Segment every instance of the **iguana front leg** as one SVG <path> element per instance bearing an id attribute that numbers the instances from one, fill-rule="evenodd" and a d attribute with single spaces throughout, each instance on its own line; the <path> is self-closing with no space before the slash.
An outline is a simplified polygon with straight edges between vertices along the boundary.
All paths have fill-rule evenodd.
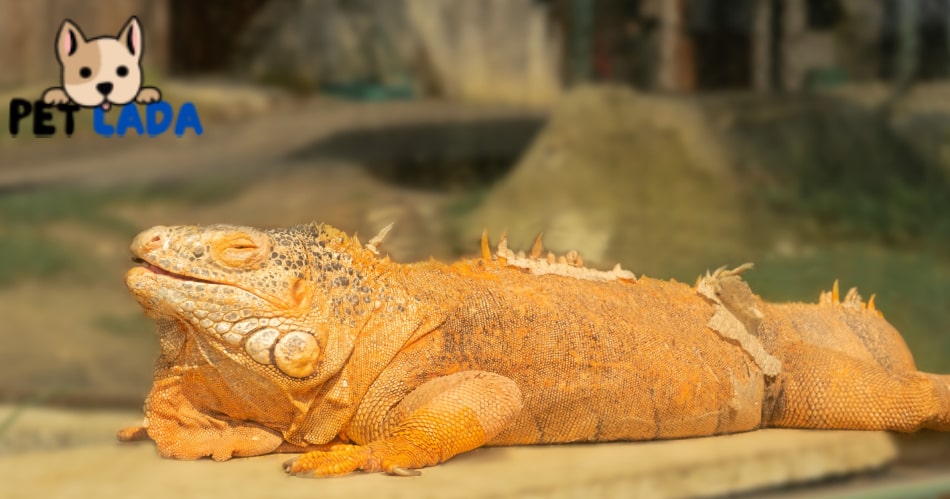
<path id="1" fill-rule="evenodd" d="M 349 473 L 356 470 L 369 471 L 384 471 L 390 474 L 411 475 L 415 469 L 438 464 L 458 454 L 484 445 L 508 425 L 522 409 L 521 391 L 512 380 L 497 374 L 480 371 L 464 371 L 430 380 L 418 387 L 392 409 L 388 418 L 391 423 L 384 438 L 361 445 L 335 445 L 324 451 L 310 452 L 284 463 L 284 471 L 294 475 L 331 476 Z"/>
<path id="2" fill-rule="evenodd" d="M 165 457 L 186 460 L 196 459 L 208 456 L 217 461 L 227 460 L 232 457 L 253 456 L 277 452 L 300 452 L 306 449 L 286 443 L 280 433 L 251 422 L 234 420 L 219 414 L 211 414 L 196 408 L 182 391 L 178 377 L 168 377 L 156 381 L 146 405 L 146 420 L 144 426 L 121 429 L 117 435 L 120 441 L 134 441 L 149 438 L 155 441 L 159 453 Z"/>

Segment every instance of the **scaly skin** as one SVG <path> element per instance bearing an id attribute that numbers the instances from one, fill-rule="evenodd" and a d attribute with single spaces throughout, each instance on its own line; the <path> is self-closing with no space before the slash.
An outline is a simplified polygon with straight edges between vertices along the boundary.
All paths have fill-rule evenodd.
<path id="1" fill-rule="evenodd" d="M 163 456 L 189 460 L 209 456 L 216 460 L 278 452 L 307 452 L 284 465 L 288 474 L 330 476 L 359 470 L 409 474 L 480 446 L 673 438 L 748 431 L 767 426 L 912 431 L 922 428 L 950 431 L 950 377 L 918 372 L 900 334 L 852 290 L 841 303 L 836 287 L 816 304 L 769 304 L 755 296 L 737 274 L 744 268 L 707 274 L 694 285 L 636 277 L 620 268 L 603 273 L 583 268 L 577 255 L 542 257 L 539 242 L 528 256 L 513 254 L 502 242 L 494 255 L 483 240 L 482 258 L 446 264 L 435 262 L 401 265 L 376 257 L 375 241 L 365 246 L 332 227 L 312 225 L 273 230 L 220 226 L 155 227 L 137 235 L 131 246 L 133 257 L 144 264 L 128 271 L 127 285 L 150 317 L 158 320 L 162 350 L 146 405 L 145 426 L 121 430 L 120 440 L 151 438 Z"/>

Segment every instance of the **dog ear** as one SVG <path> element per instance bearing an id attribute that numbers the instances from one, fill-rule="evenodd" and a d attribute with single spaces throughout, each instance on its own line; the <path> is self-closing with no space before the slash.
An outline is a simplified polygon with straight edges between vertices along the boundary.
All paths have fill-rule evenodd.
<path id="1" fill-rule="evenodd" d="M 74 54 L 80 45 L 85 44 L 87 41 L 84 35 L 78 27 L 67 18 L 62 24 L 59 30 L 56 41 L 56 51 L 57 59 L 62 63 L 68 57 Z"/>
<path id="2" fill-rule="evenodd" d="M 140 24 L 136 16 L 132 16 L 120 32 L 117 38 L 130 52 L 137 59 L 141 59 L 142 47 L 142 34 Z"/>

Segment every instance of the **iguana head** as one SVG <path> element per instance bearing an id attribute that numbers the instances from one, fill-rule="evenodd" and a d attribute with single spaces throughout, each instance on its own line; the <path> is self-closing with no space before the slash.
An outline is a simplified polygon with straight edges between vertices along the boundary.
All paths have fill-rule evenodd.
<path id="1" fill-rule="evenodd" d="M 346 335 L 336 333 L 343 328 L 355 328 L 374 306 L 373 290 L 364 283 L 363 269 L 354 262 L 353 255 L 368 251 L 334 229 L 311 225 L 269 230 L 223 225 L 203 226 L 154 227 L 137 235 L 131 245 L 133 260 L 141 264 L 126 273 L 127 286 L 150 316 L 171 327 L 159 328 L 177 336 L 177 341 L 162 341 L 165 349 L 174 349 L 189 341 L 199 343 L 202 356 L 216 355 L 255 369 L 272 378 L 308 378 L 320 381 L 333 374 L 348 353 Z M 325 359 L 328 347 L 334 360 Z M 166 352 L 162 355 L 173 358 L 176 352 Z"/>

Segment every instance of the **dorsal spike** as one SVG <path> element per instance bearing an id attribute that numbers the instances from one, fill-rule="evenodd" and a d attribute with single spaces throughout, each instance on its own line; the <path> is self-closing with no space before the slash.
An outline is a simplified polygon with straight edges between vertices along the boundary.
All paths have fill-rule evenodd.
<path id="1" fill-rule="evenodd" d="M 491 259 L 491 254 L 488 237 L 488 232 L 486 227 L 483 231 L 481 241 L 481 255 L 482 259 L 487 261 Z"/>
<path id="2" fill-rule="evenodd" d="M 856 287 L 851 287 L 845 295 L 842 305 L 848 308 L 860 309 L 864 307 L 863 300 Z"/>
<path id="3" fill-rule="evenodd" d="M 507 231 L 503 232 L 499 241 L 497 245 L 497 249 L 496 253 L 500 256 L 505 253 L 507 253 L 508 248 L 507 241 Z"/>
<path id="4" fill-rule="evenodd" d="M 570 250 L 564 255 L 568 265 L 577 266 L 576 263 L 579 253 L 575 250 Z"/>
<path id="5" fill-rule="evenodd" d="M 391 223 L 382 228 L 374 237 L 370 239 L 366 246 L 366 248 L 373 252 L 377 257 L 379 253 L 378 249 L 381 244 L 393 227 L 395 222 L 391 222 Z"/>
<path id="6" fill-rule="evenodd" d="M 542 242 L 543 232 L 537 236 L 537 237 L 532 247 L 530 252 L 529 257 L 533 259 L 536 259 L 540 257 L 543 251 L 543 246 Z"/>
<path id="7" fill-rule="evenodd" d="M 868 300 L 866 308 L 868 311 L 875 312 L 877 311 L 875 304 L 876 294 L 871 294 L 871 295 Z"/>
<path id="8" fill-rule="evenodd" d="M 833 284 L 831 295 L 832 304 L 840 304 L 839 281 L 837 278 Z"/>

